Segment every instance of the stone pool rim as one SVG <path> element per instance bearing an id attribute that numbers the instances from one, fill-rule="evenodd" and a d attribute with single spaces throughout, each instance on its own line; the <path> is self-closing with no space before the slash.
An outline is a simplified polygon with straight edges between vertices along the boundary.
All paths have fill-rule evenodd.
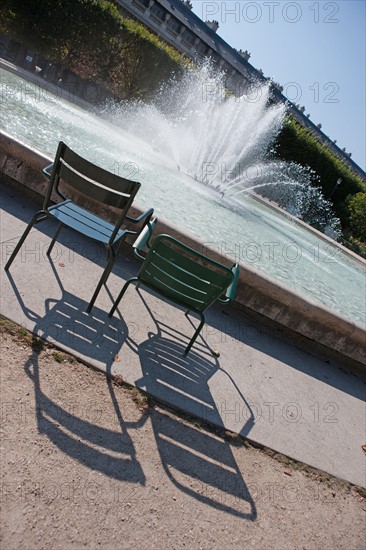
<path id="1" fill-rule="evenodd" d="M 366 331 L 361 322 L 356 322 L 302 294 L 286 287 L 277 281 L 247 265 L 240 261 L 240 279 L 235 303 L 266 319 L 270 325 L 283 326 L 292 332 L 320 345 L 323 350 L 340 359 L 344 359 L 364 368 L 365 354 Z M 0 173 L 17 184 L 25 187 L 36 193 L 40 198 L 44 196 L 48 183 L 42 174 L 42 168 L 53 160 L 31 147 L 22 143 L 6 133 L 0 131 Z M 230 259 L 222 257 L 215 251 L 208 248 L 194 236 L 159 217 L 156 233 L 168 233 L 180 239 L 198 250 L 203 250 L 214 259 L 230 265 Z M 309 228 L 324 240 L 328 241 L 358 262 L 366 267 L 366 262 L 358 256 L 314 229 Z M 263 200 L 269 208 L 279 210 L 277 206 Z M 294 220 L 308 230 L 309 226 L 300 220 Z M 280 209 L 279 215 L 288 215 Z"/>

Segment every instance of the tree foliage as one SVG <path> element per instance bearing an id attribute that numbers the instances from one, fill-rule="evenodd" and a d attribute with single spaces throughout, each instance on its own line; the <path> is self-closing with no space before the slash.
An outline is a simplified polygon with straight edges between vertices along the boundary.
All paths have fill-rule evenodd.
<path id="1" fill-rule="evenodd" d="M 278 137 L 276 147 L 276 156 L 282 159 L 296 162 L 304 166 L 308 166 L 315 171 L 319 178 L 319 184 L 325 197 L 330 199 L 333 204 L 334 210 L 336 214 L 340 219 L 343 227 L 347 227 L 349 220 L 347 201 L 347 197 L 366 190 L 366 183 L 357 175 L 326 146 L 319 143 L 317 139 L 310 131 L 296 123 L 292 117 L 288 117 Z M 337 185 L 337 180 L 341 180 L 341 184 Z"/>
<path id="2" fill-rule="evenodd" d="M 350 226 L 354 236 L 358 238 L 366 244 L 366 192 L 360 192 L 348 198 L 347 203 L 349 215 L 349 220 Z"/>
<path id="3" fill-rule="evenodd" d="M 103 0 L 2 0 L 2 9 L 0 13 L 0 31 L 21 42 L 52 61 L 60 63 L 81 77 L 101 83 L 122 98 L 141 96 L 146 97 L 165 79 L 173 72 L 179 72 L 182 67 L 182 56 L 170 46 L 166 45 L 139 23 L 123 18 L 116 7 L 111 1 Z"/>

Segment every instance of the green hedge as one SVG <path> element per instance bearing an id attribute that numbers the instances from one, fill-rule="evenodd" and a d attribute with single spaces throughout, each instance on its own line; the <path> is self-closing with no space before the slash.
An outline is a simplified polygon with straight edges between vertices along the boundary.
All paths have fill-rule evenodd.
<path id="1" fill-rule="evenodd" d="M 173 48 L 160 41 L 157 36 L 150 32 L 140 23 L 123 18 L 114 4 L 106 0 L 2 0 L 2 8 L 0 12 L 0 31 L 54 62 L 59 63 L 76 73 L 80 77 L 101 83 L 121 98 L 141 97 L 149 98 L 160 85 L 174 73 L 180 73 L 184 64 L 183 57 Z"/>
<path id="2" fill-rule="evenodd" d="M 354 235 L 362 241 L 366 243 L 366 192 L 360 192 L 348 198 L 347 203 L 349 214 L 349 218 L 350 226 Z"/>
<path id="3" fill-rule="evenodd" d="M 183 71 L 185 64 L 183 56 L 171 47 L 162 42 L 157 36 L 150 32 L 140 23 L 124 18 L 122 22 L 111 53 L 109 67 L 101 58 L 98 67 L 105 66 L 103 77 L 113 79 L 113 89 L 121 99 L 141 98 L 147 100 L 153 97 L 162 84 L 166 82 L 174 76 L 179 76 Z"/>
<path id="4" fill-rule="evenodd" d="M 275 156 L 284 160 L 293 161 L 303 166 L 307 166 L 314 170 L 319 177 L 319 181 L 313 182 L 320 186 L 325 197 L 330 199 L 333 204 L 336 215 L 340 218 L 343 228 L 349 227 L 349 212 L 347 201 L 349 196 L 361 192 L 366 191 L 366 183 L 333 153 L 328 149 L 326 145 L 322 145 L 310 131 L 297 123 L 290 115 L 286 120 L 284 125 L 277 139 L 275 150 Z M 337 187 L 336 183 L 340 177 L 342 181 Z"/>

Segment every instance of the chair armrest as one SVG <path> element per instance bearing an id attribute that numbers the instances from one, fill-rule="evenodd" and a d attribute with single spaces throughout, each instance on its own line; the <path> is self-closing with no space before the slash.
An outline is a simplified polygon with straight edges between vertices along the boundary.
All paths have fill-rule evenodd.
<path id="1" fill-rule="evenodd" d="M 137 224 L 144 220 L 146 220 L 145 223 L 146 225 L 148 223 L 154 212 L 155 211 L 151 208 L 136 218 L 126 215 L 125 218 L 126 219 L 133 223 Z"/>
<path id="2" fill-rule="evenodd" d="M 232 283 L 231 283 L 227 289 L 225 294 L 225 298 L 219 298 L 220 303 L 227 303 L 233 300 L 234 300 L 238 283 L 239 279 L 240 272 L 239 265 L 240 264 L 236 263 L 232 266 L 231 270 L 234 276 Z"/>
<path id="3" fill-rule="evenodd" d="M 48 178 L 52 177 L 51 176 L 54 165 L 55 164 L 51 164 L 47 166 L 42 170 L 42 171 L 44 175 Z"/>
<path id="4" fill-rule="evenodd" d="M 145 260 L 145 256 L 141 252 L 145 246 L 151 247 L 149 242 L 155 227 L 159 219 L 155 218 L 153 220 L 149 220 L 134 243 L 133 246 L 134 254 L 137 258 L 141 260 Z"/>
<path id="5" fill-rule="evenodd" d="M 238 283 L 240 274 L 239 264 L 235 263 L 232 267 L 231 269 L 234 275 L 234 277 L 233 281 L 226 291 L 226 297 L 230 300 L 234 300 L 236 293 Z"/>
<path id="6" fill-rule="evenodd" d="M 125 234 L 139 236 L 144 232 L 144 230 L 150 223 L 151 218 L 154 212 L 154 208 L 150 208 L 142 214 L 136 218 L 126 215 L 120 219 L 119 223 L 116 227 L 114 234 L 112 235 L 113 239 L 116 236 L 117 232 L 122 224 L 127 220 L 136 224 L 143 222 L 142 226 L 136 230 L 124 230 Z M 151 233 L 157 222 L 157 219 L 151 228 Z M 136 256 L 141 259 L 141 254 L 140 256 L 134 251 Z M 138 239 L 135 241 L 137 242 L 140 240 Z"/>

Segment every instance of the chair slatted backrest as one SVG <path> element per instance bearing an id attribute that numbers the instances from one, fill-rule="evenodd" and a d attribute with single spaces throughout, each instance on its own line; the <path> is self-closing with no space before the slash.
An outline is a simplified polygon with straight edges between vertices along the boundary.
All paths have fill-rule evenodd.
<path id="1" fill-rule="evenodd" d="M 55 159 L 54 168 L 51 177 L 51 182 L 55 185 L 55 190 L 63 196 L 58 188 L 60 179 L 61 180 L 78 192 L 106 205 L 121 209 L 126 213 L 130 207 L 141 185 L 139 182 L 132 181 L 112 173 L 81 157 L 64 144 L 61 141 Z"/>
<path id="2" fill-rule="evenodd" d="M 155 288 L 165 296 L 180 304 L 199 311 L 203 311 L 212 304 L 222 295 L 232 282 L 234 277 L 230 269 L 210 259 L 171 237 L 167 235 L 160 235 L 155 238 L 139 274 L 139 279 L 144 282 L 147 286 Z"/>

